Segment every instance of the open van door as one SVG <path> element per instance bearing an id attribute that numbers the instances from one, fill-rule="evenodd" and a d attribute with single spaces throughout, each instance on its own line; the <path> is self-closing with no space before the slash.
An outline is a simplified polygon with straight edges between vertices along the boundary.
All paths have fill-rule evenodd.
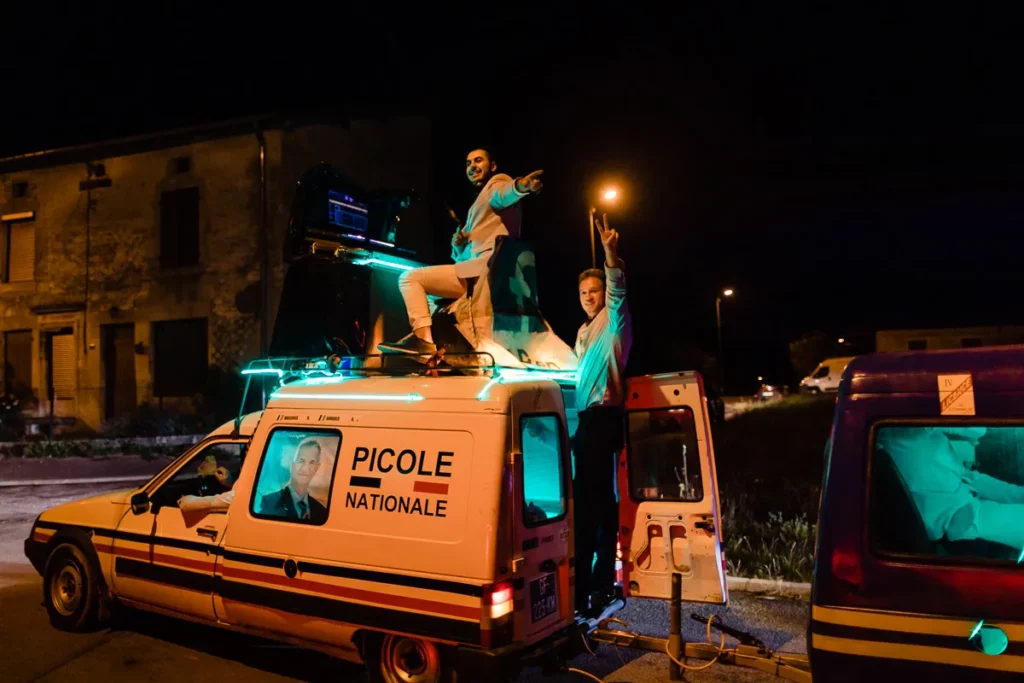
<path id="1" fill-rule="evenodd" d="M 696 372 L 682 372 L 630 378 L 626 384 L 625 421 L 626 443 L 619 459 L 617 475 L 624 596 L 670 599 L 672 574 L 682 575 L 682 601 L 727 604 L 728 598 L 721 538 L 721 519 L 713 449 L 702 378 Z"/>

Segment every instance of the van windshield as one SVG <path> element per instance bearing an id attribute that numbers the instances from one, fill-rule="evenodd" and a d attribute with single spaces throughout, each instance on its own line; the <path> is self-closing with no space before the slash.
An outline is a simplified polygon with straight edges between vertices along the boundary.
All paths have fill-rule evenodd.
<path id="1" fill-rule="evenodd" d="M 689 406 L 645 411 L 633 411 L 628 414 L 628 438 L 629 482 L 631 495 L 638 500 L 661 500 L 694 502 L 701 501 L 704 496 L 697 437 L 693 411 Z"/>
<path id="2" fill-rule="evenodd" d="M 907 424 L 881 424 L 875 431 L 871 473 L 871 533 L 874 549 L 887 554 L 931 556 L 951 559 L 1018 562 L 1024 560 L 1024 425 L 993 425 L 953 423 Z"/>

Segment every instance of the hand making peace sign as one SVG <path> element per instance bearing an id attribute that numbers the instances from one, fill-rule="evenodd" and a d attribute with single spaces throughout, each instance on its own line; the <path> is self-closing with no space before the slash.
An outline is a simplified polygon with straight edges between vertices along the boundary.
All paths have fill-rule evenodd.
<path id="1" fill-rule="evenodd" d="M 600 234 L 602 245 L 605 251 L 606 257 L 606 264 L 610 267 L 616 267 L 619 261 L 617 250 L 618 245 L 619 235 L 615 230 L 608 227 L 607 218 L 606 216 L 603 223 L 601 219 L 595 217 L 595 224 Z"/>

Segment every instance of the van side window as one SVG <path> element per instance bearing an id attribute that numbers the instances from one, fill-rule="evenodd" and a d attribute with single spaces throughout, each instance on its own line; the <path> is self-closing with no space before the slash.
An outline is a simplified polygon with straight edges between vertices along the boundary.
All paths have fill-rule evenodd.
<path id="1" fill-rule="evenodd" d="M 645 411 L 628 412 L 628 437 L 629 483 L 631 495 L 638 500 L 700 501 L 704 496 L 694 412 L 688 407 Z"/>
<path id="2" fill-rule="evenodd" d="M 326 523 L 330 506 L 330 495 L 342 434 L 332 430 L 321 430 L 285 428 L 272 431 L 257 474 L 257 483 L 249 506 L 253 516 L 291 522 L 318 525 Z"/>
<path id="3" fill-rule="evenodd" d="M 819 379 L 824 378 L 829 376 L 830 372 L 829 366 L 821 366 L 815 373 L 812 378 Z"/>
<path id="4" fill-rule="evenodd" d="M 163 507 L 178 507 L 178 500 L 184 495 L 209 496 L 225 492 L 232 486 L 223 482 L 217 475 L 217 470 L 222 467 L 228 474 L 228 481 L 232 483 L 237 480 L 241 466 L 244 449 L 244 444 L 227 442 L 212 443 L 197 453 L 154 492 L 152 499 Z"/>
<path id="5" fill-rule="evenodd" d="M 879 425 L 875 431 L 871 467 L 870 501 L 872 546 L 882 554 L 922 556 L 949 561 L 1020 561 L 1024 553 L 1024 426 L 992 425 L 965 425 L 961 423 Z"/>
<path id="6" fill-rule="evenodd" d="M 521 435 L 523 459 L 523 469 L 524 523 L 528 526 L 536 526 L 562 517 L 566 511 L 566 492 L 561 427 L 558 417 L 554 415 L 526 415 L 521 420 Z"/>

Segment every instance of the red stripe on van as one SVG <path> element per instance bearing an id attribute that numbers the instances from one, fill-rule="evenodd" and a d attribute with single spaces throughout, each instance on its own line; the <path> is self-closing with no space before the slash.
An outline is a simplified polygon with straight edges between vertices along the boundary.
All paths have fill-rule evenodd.
<path id="1" fill-rule="evenodd" d="M 422 481 L 416 481 L 414 484 L 414 492 L 436 494 L 443 495 L 447 495 L 449 490 L 449 485 L 447 484 Z"/>
<path id="2" fill-rule="evenodd" d="M 256 571 L 246 570 L 228 566 L 223 566 L 222 575 L 226 578 L 234 578 L 252 581 L 257 581 L 329 596 L 391 606 L 401 608 L 446 615 L 480 622 L 482 608 L 454 605 L 428 600 L 397 595 L 380 593 L 302 579 L 268 574 Z"/>
<path id="3" fill-rule="evenodd" d="M 160 553 L 154 553 L 144 550 L 138 550 L 118 547 L 113 549 L 113 554 L 118 557 L 122 557 L 155 563 L 170 565 L 212 574 L 214 570 L 214 562 L 194 560 L 172 555 Z"/>

